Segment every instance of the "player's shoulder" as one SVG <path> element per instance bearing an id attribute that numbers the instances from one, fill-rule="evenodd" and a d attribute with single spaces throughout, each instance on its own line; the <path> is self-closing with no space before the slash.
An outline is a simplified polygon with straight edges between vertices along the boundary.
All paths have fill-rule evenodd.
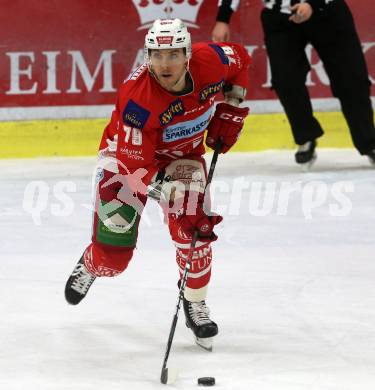
<path id="1" fill-rule="evenodd" d="M 148 70 L 147 64 L 143 64 L 137 68 L 124 80 L 120 86 L 119 90 L 120 94 L 135 95 L 140 91 L 140 87 L 144 86 L 147 82 Z"/>
<path id="2" fill-rule="evenodd" d="M 192 62 L 203 63 L 213 66 L 221 64 L 224 65 L 228 65 L 228 58 L 224 50 L 221 45 L 216 43 L 210 42 L 199 42 L 192 45 Z"/>
<path id="3" fill-rule="evenodd" d="M 189 68 L 195 82 L 196 86 L 201 87 L 204 85 L 221 83 L 223 79 L 226 78 L 228 70 L 228 58 L 219 46 L 213 43 L 197 43 L 192 45 L 192 57 L 190 61 Z"/>
<path id="4" fill-rule="evenodd" d="M 217 64 L 220 65 L 229 65 L 236 62 L 248 61 L 251 59 L 248 53 L 246 48 L 240 44 L 236 43 L 228 42 L 219 42 L 221 43 L 207 42 L 209 43 L 202 42 L 193 45 L 192 56 L 192 60 L 196 60 L 198 62 L 205 62 L 212 66 Z"/>
<path id="5" fill-rule="evenodd" d="M 150 87 L 148 69 L 146 64 L 143 64 L 128 76 L 128 77 L 121 85 L 119 89 L 119 108 L 121 111 L 124 124 L 143 129 L 149 118 L 152 110 L 150 96 L 153 94 L 149 93 Z"/>

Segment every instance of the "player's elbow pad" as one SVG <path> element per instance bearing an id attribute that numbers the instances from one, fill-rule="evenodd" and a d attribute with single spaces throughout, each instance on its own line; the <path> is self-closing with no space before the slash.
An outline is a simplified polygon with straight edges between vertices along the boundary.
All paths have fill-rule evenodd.
<path id="1" fill-rule="evenodd" d="M 225 102 L 233 106 L 238 107 L 241 102 L 245 99 L 247 92 L 246 88 L 243 87 L 238 85 L 225 85 L 224 88 L 224 92 Z"/>

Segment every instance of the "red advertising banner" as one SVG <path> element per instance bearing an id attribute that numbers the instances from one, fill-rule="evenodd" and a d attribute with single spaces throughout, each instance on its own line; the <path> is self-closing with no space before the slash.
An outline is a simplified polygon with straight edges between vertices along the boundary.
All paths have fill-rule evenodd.
<path id="1" fill-rule="evenodd" d="M 116 88 L 129 73 L 143 62 L 143 45 L 145 32 L 155 18 L 179 17 L 188 24 L 195 42 L 209 40 L 217 12 L 217 0 L 67 0 L 63 2 L 46 0 L 22 2 L 1 0 L 0 28 L 2 40 L 0 55 L 0 119 L 27 118 L 28 107 L 72 107 L 112 105 L 115 100 Z M 277 99 L 270 88 L 270 73 L 260 23 L 261 0 L 242 0 L 239 12 L 234 13 L 231 24 L 231 40 L 242 43 L 254 57 L 251 72 L 251 86 L 247 98 L 254 101 L 264 103 L 261 107 L 267 108 L 267 102 Z M 372 83 L 375 84 L 375 34 L 374 29 L 375 11 L 371 0 L 347 0 L 353 12 L 369 68 Z M 320 60 L 312 50 L 307 49 L 313 67 L 307 81 L 313 98 L 331 98 L 329 84 Z"/>

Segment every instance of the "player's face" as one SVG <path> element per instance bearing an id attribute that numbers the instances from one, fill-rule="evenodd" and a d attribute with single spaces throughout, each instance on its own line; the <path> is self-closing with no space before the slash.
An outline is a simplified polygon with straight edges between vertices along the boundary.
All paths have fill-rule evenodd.
<path id="1" fill-rule="evenodd" d="M 152 69 L 160 84 L 164 88 L 169 91 L 177 91 L 182 90 L 185 86 L 184 79 L 180 80 L 185 73 L 187 60 L 183 48 L 173 49 L 151 50 L 150 57 Z"/>

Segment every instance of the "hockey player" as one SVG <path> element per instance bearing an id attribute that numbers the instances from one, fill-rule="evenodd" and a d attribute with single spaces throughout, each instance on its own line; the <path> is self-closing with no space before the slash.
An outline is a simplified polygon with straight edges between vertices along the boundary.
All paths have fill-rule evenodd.
<path id="1" fill-rule="evenodd" d="M 209 340 L 218 333 L 217 324 L 211 320 L 205 301 L 210 278 L 212 257 L 211 242 L 218 238 L 213 231 L 214 226 L 222 221 L 222 217 L 211 213 L 206 206 L 202 207 L 206 176 L 206 165 L 202 156 L 205 151 L 203 140 L 207 129 L 206 145 L 212 148 L 221 140 L 221 153 L 227 152 L 237 140 L 249 108 L 240 108 L 239 104 L 245 98 L 248 81 L 249 54 L 242 46 L 230 43 L 213 44 L 199 43 L 192 45 L 190 35 L 185 25 L 179 19 L 169 20 L 156 20 L 145 37 L 145 64 L 136 70 L 120 87 L 116 106 L 111 119 L 104 132 L 100 146 L 92 240 L 67 281 L 65 292 L 66 301 L 75 306 L 85 297 L 90 287 L 97 277 L 118 275 L 126 269 L 132 257 L 136 244 L 141 213 L 148 197 L 156 199 L 162 206 L 172 239 L 176 247 L 176 259 L 181 278 L 194 231 L 199 233 L 186 286 L 183 304 L 187 326 L 191 328 L 199 344 Z M 213 115 L 214 100 L 224 90 L 225 103 L 219 103 Z"/>

